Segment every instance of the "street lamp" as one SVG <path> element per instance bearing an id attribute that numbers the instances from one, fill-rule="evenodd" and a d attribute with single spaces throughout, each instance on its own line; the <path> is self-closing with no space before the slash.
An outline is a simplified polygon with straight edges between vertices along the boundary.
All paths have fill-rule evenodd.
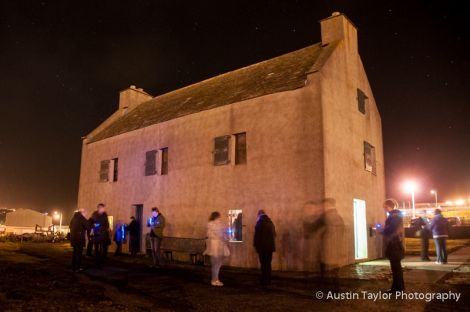
<path id="1" fill-rule="evenodd" d="M 437 192 L 436 190 L 432 190 L 431 189 L 430 194 L 433 194 L 435 198 L 435 207 L 437 210 L 438 206 Z"/>
<path id="2" fill-rule="evenodd" d="M 62 212 L 57 212 L 56 210 L 53 214 L 53 218 L 56 220 L 59 220 L 59 233 L 61 233 L 62 227 L 62 219 L 63 215 Z"/>
<path id="3" fill-rule="evenodd" d="M 417 186 L 416 182 L 412 181 L 407 181 L 403 184 L 403 188 L 405 192 L 410 194 L 411 195 L 412 209 L 412 217 L 414 218 L 416 217 L 415 200 L 415 193 L 417 190 Z"/>

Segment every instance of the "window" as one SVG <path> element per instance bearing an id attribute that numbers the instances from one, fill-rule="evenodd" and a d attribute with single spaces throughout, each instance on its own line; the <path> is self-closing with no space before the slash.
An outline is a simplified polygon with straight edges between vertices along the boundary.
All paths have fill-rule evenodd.
<path id="1" fill-rule="evenodd" d="M 242 242 L 243 240 L 243 229 L 242 214 L 242 210 L 236 209 L 238 210 L 229 210 L 229 217 L 228 215 L 229 223 L 229 240 L 232 242 Z"/>
<path id="2" fill-rule="evenodd" d="M 117 182 L 118 180 L 118 158 L 114 158 L 113 160 L 112 158 L 113 168 L 113 178 L 112 180 L 113 182 Z"/>
<path id="3" fill-rule="evenodd" d="M 366 114 L 366 103 L 368 98 L 362 90 L 358 89 L 357 88 L 357 93 L 358 109 L 362 114 Z"/>
<path id="4" fill-rule="evenodd" d="M 223 137 L 218 137 L 214 139 L 214 165 L 224 165 L 229 163 L 230 162 L 229 157 L 229 146 L 230 136 L 221 136 Z"/>
<path id="5" fill-rule="evenodd" d="M 108 160 L 102 160 L 100 164 L 99 181 L 102 182 L 108 182 L 109 180 L 109 175 L 110 161 Z"/>
<path id="6" fill-rule="evenodd" d="M 369 143 L 364 141 L 364 164 L 365 170 L 370 172 L 374 174 L 376 174 L 376 164 L 375 147 L 370 144 Z"/>
<path id="7" fill-rule="evenodd" d="M 235 164 L 237 165 L 242 164 L 246 164 L 247 160 L 246 138 L 246 133 L 245 133 L 234 134 L 235 138 Z"/>
<path id="8" fill-rule="evenodd" d="M 160 174 L 163 175 L 167 175 L 168 173 L 168 148 L 163 148 L 159 151 L 161 151 L 161 161 Z"/>
<path id="9" fill-rule="evenodd" d="M 146 152 L 145 169 L 145 176 L 155 175 L 156 173 L 156 169 L 157 151 L 155 150 L 150 151 Z"/>

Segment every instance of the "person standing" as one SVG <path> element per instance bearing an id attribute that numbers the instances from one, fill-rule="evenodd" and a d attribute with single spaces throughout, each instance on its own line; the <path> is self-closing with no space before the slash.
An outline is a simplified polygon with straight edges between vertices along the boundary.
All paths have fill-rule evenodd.
<path id="1" fill-rule="evenodd" d="M 131 256 L 135 257 L 136 256 L 138 251 L 139 251 L 139 247 L 140 241 L 139 242 L 140 225 L 138 221 L 132 215 L 130 224 L 127 226 L 126 230 L 128 231 L 129 235 L 129 247 L 131 255 Z"/>
<path id="2" fill-rule="evenodd" d="M 228 238 L 227 239 L 226 229 L 224 224 L 221 219 L 221 216 L 219 212 L 216 211 L 211 213 L 207 227 L 207 232 L 206 249 L 204 254 L 211 257 L 211 265 L 212 269 L 211 284 L 213 286 L 220 287 L 224 285 L 219 279 L 219 274 L 221 266 L 222 266 L 223 258 L 229 256 L 230 252 L 226 243 Z"/>
<path id="3" fill-rule="evenodd" d="M 152 215 L 148 221 L 146 226 L 150 227 L 150 241 L 152 256 L 153 263 L 153 267 L 159 267 L 163 265 L 163 259 L 161 253 L 161 245 L 163 238 L 163 233 L 165 225 L 165 219 L 163 215 L 162 215 L 157 207 L 152 207 L 151 212 Z"/>
<path id="4" fill-rule="evenodd" d="M 97 207 L 97 211 L 94 212 L 91 217 L 91 224 L 93 237 L 93 241 L 95 252 L 95 258 L 97 266 L 100 268 L 107 254 L 107 249 L 110 243 L 110 226 L 104 203 L 103 205 L 101 202 Z"/>
<path id="5" fill-rule="evenodd" d="M 69 229 L 70 227 L 70 241 L 73 248 L 72 265 L 72 272 L 79 272 L 84 270 L 81 267 L 81 263 L 83 251 L 86 241 L 86 234 L 90 227 L 89 223 L 85 217 L 85 213 L 84 209 L 80 209 L 75 212 L 70 222 Z"/>
<path id="6" fill-rule="evenodd" d="M 383 207 L 387 214 L 388 215 L 382 232 L 384 240 L 384 250 L 385 256 L 389 259 L 392 273 L 393 282 L 390 291 L 395 292 L 404 291 L 404 283 L 403 272 L 401 264 L 401 261 L 404 257 L 403 234 L 403 222 L 401 213 L 398 209 L 398 203 L 393 199 L 387 199 L 384 203 Z"/>
<path id="7" fill-rule="evenodd" d="M 255 226 L 254 241 L 254 246 L 258 254 L 261 268 L 261 277 L 260 281 L 261 285 L 266 286 L 271 283 L 271 269 L 272 255 L 275 250 L 275 236 L 276 238 L 275 226 L 271 220 L 266 214 L 264 210 L 258 210 L 258 218 L 257 222 Z"/>
<path id="8" fill-rule="evenodd" d="M 436 255 L 437 257 L 436 264 L 447 264 L 447 258 L 446 241 L 448 237 L 448 227 L 449 225 L 447 219 L 443 217 L 440 209 L 435 209 L 435 215 L 430 224 L 429 229 L 432 233 L 435 244 L 436 250 Z"/>
<path id="9" fill-rule="evenodd" d="M 428 223 L 427 218 L 423 217 L 416 217 L 418 218 L 412 220 L 411 223 L 412 227 L 414 228 L 421 239 L 421 260 L 424 261 L 430 261 L 429 254 L 429 244 L 430 232 L 428 228 Z"/>
<path id="10" fill-rule="evenodd" d="M 122 224 L 122 222 L 118 222 L 116 225 L 116 227 L 114 233 L 114 240 L 116 244 L 115 256 L 119 256 L 122 255 L 122 246 L 126 239 L 126 235 L 125 224 Z"/>

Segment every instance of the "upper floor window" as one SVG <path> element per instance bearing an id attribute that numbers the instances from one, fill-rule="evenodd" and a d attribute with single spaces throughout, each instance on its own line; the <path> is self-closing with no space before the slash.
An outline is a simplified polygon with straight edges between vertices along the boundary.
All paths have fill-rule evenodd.
<path id="1" fill-rule="evenodd" d="M 102 160 L 100 164 L 99 179 L 100 182 L 108 182 L 109 180 L 109 174 L 110 164 L 110 160 Z"/>
<path id="2" fill-rule="evenodd" d="M 100 162 L 99 181 L 102 182 L 117 182 L 118 180 L 118 158 L 113 158 L 115 159 L 107 160 L 103 160 Z"/>
<path id="3" fill-rule="evenodd" d="M 113 160 L 112 158 L 113 168 L 113 173 L 112 180 L 113 182 L 117 182 L 118 180 L 118 158 L 114 158 Z"/>
<path id="4" fill-rule="evenodd" d="M 366 105 L 368 97 L 365 94 L 362 90 L 358 89 L 357 88 L 357 93 L 358 109 L 362 114 L 366 114 Z"/>
<path id="5" fill-rule="evenodd" d="M 151 150 L 153 151 L 147 151 L 145 157 L 146 155 L 145 164 L 145 176 L 155 175 L 157 172 L 156 168 L 157 156 L 157 151 L 155 150 Z"/>
<path id="6" fill-rule="evenodd" d="M 369 142 L 364 141 L 364 164 L 365 170 L 370 172 L 374 174 L 376 174 L 376 160 L 375 147 L 368 143 Z"/>
<path id="7" fill-rule="evenodd" d="M 230 136 L 222 136 L 220 137 L 216 137 L 214 140 L 214 152 L 213 150 L 214 158 L 214 165 L 222 165 L 227 164 L 230 162 L 229 155 L 229 150 Z"/>
<path id="8" fill-rule="evenodd" d="M 167 175 L 168 173 L 168 148 L 163 148 L 161 149 L 160 150 L 161 157 L 160 162 L 160 174 L 163 175 Z"/>
<path id="9" fill-rule="evenodd" d="M 246 137 L 246 133 L 239 133 L 234 135 L 235 139 L 235 163 L 236 165 L 241 164 L 245 164 L 247 161 Z"/>

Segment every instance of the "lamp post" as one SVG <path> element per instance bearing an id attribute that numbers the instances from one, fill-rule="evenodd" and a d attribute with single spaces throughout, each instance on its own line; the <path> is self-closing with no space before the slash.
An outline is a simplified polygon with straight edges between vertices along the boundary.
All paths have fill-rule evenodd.
<path id="1" fill-rule="evenodd" d="M 431 190 L 430 193 L 434 195 L 435 199 L 435 207 L 437 210 L 438 206 L 437 191 L 435 190 Z"/>
<path id="2" fill-rule="evenodd" d="M 412 214 L 413 220 L 416 216 L 415 201 L 415 193 L 417 189 L 417 185 L 416 182 L 412 181 L 406 181 L 403 186 L 405 191 L 411 195 L 412 210 Z"/>
<path id="3" fill-rule="evenodd" d="M 55 220 L 59 220 L 59 233 L 61 233 L 62 225 L 62 219 L 63 215 L 62 212 L 58 212 L 56 210 L 53 214 Z"/>

